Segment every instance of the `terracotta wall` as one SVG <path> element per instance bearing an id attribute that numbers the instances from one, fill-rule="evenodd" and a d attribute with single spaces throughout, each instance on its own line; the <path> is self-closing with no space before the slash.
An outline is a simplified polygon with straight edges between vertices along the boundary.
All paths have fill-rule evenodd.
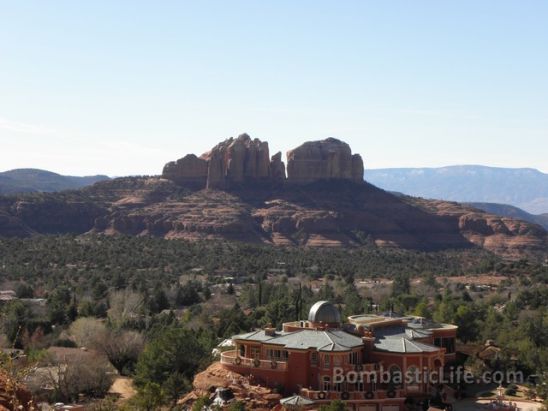
<path id="1" fill-rule="evenodd" d="M 309 355 L 308 351 L 290 351 L 288 359 L 288 386 L 286 387 L 289 391 L 298 392 L 298 387 L 300 386 L 306 388 L 310 386 L 315 376 L 313 372 L 311 372 L 309 361 Z"/>

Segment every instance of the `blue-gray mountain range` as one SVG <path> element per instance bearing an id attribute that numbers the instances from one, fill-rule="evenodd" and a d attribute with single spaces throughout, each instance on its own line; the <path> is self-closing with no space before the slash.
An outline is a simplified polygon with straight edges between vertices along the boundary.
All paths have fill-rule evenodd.
<path id="1" fill-rule="evenodd" d="M 505 168 L 469 165 L 434 168 L 404 168 L 366 169 L 364 176 L 367 181 L 388 191 L 394 191 L 413 196 L 462 202 L 473 202 L 507 204 L 520 208 L 531 214 L 539 214 L 548 213 L 548 175 L 535 169 L 527 168 Z"/>
<path id="2" fill-rule="evenodd" d="M 86 176 L 82 177 L 61 175 L 50 171 L 28 168 L 23 169 L 16 169 L 3 172 L 0 172 L 0 195 L 13 194 L 32 192 L 53 192 L 79 188 L 110 178 L 104 175 Z"/>

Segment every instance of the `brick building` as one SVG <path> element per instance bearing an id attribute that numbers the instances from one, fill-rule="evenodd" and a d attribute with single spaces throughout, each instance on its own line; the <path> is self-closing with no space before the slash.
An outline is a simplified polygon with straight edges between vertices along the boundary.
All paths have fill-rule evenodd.
<path id="1" fill-rule="evenodd" d="M 405 401 L 417 401 L 430 397 L 438 388 L 424 378 L 425 373 L 440 372 L 447 363 L 453 362 L 457 326 L 434 323 L 419 317 L 399 316 L 389 313 L 378 315 L 358 315 L 349 317 L 347 323 L 343 324 L 339 311 L 334 305 L 326 301 L 319 301 L 310 308 L 308 320 L 284 323 L 281 332 L 271 327 L 232 337 L 236 349 L 222 353 L 221 362 L 226 369 L 251 377 L 259 384 L 283 388 L 286 394 L 296 394 L 313 401 L 315 406 L 337 399 L 344 400 L 349 408 L 358 411 L 402 411 Z"/>

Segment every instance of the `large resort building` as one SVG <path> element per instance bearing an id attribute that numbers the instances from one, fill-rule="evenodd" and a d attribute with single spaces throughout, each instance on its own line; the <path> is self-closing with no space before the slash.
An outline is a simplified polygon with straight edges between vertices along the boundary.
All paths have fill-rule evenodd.
<path id="1" fill-rule="evenodd" d="M 392 313 L 350 316 L 347 323 L 343 324 L 340 313 L 334 305 L 326 301 L 319 301 L 311 307 L 307 321 L 283 323 L 282 332 L 271 327 L 232 337 L 236 349 L 222 353 L 221 362 L 226 369 L 251 377 L 258 383 L 274 387 L 283 387 L 286 394 L 294 394 L 316 407 L 336 399 L 344 401 L 350 410 L 363 411 L 403 411 L 405 403 L 429 398 L 439 387 L 419 376 L 428 373 L 438 373 L 455 359 L 455 341 L 457 326 L 435 323 L 419 317 L 397 316 Z"/>

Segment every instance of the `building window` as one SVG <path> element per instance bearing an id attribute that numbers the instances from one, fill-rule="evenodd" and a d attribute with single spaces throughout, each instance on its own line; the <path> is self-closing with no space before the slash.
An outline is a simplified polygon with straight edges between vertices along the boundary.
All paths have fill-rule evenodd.
<path id="1" fill-rule="evenodd" d="M 409 381 L 406 381 L 406 389 L 409 391 L 419 391 L 420 389 L 419 383 L 420 381 L 420 376 L 418 375 L 419 371 L 417 367 L 413 366 L 411 366 L 407 368 L 407 375 L 410 376 L 405 378 L 409 378 Z"/>
<path id="2" fill-rule="evenodd" d="M 454 353 L 455 351 L 455 342 L 454 338 L 444 338 L 442 343 L 444 348 L 446 348 L 446 353 L 449 354 Z"/>
<path id="3" fill-rule="evenodd" d="M 311 362 L 313 365 L 317 365 L 318 361 L 318 353 L 316 352 L 312 352 L 311 355 Z"/>
<path id="4" fill-rule="evenodd" d="M 322 390 L 327 392 L 330 391 L 330 377 L 328 376 L 323 376 L 323 379 Z"/>
<path id="5" fill-rule="evenodd" d="M 288 351 L 284 350 L 277 350 L 267 349 L 266 353 L 267 355 L 267 359 L 277 361 L 287 361 L 288 355 Z"/>
<path id="6" fill-rule="evenodd" d="M 390 379 L 390 383 L 396 387 L 398 387 L 402 386 L 403 380 L 404 380 L 402 372 L 400 367 L 396 365 L 392 365 L 389 369 Z"/>
<path id="7" fill-rule="evenodd" d="M 445 348 L 446 350 L 446 354 L 450 354 L 455 352 L 455 340 L 453 337 L 445 338 L 438 337 L 434 339 L 434 345 L 440 347 Z"/>
<path id="8" fill-rule="evenodd" d="M 351 352 L 349 355 L 349 364 L 359 364 L 359 353 L 357 352 Z"/>
<path id="9" fill-rule="evenodd" d="M 326 354 L 325 356 L 324 354 L 324 368 L 330 368 L 330 356 Z"/>

